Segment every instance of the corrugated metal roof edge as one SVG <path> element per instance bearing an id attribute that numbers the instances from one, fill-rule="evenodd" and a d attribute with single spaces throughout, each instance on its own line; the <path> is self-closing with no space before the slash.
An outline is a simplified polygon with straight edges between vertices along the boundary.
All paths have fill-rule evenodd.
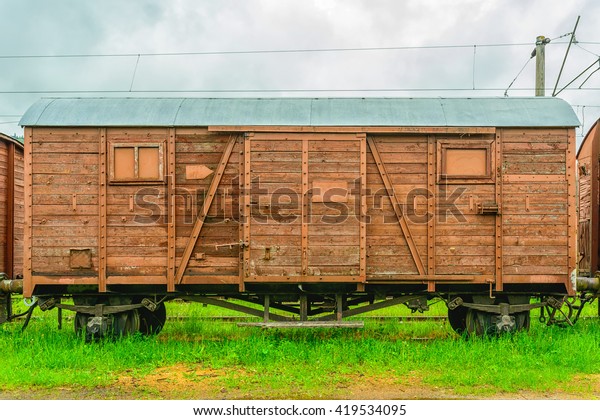
<path id="1" fill-rule="evenodd" d="M 43 98 L 31 106 L 23 116 L 20 122 L 21 126 L 49 126 L 70 125 L 74 124 L 62 124 L 40 123 L 44 114 L 51 105 L 58 101 L 95 101 L 99 100 L 106 101 L 116 100 L 149 101 L 167 101 L 180 100 L 172 121 L 157 124 L 153 122 L 124 124 L 106 124 L 106 126 L 135 126 L 146 127 L 169 126 L 173 127 L 180 126 L 192 127 L 207 125 L 200 123 L 195 123 L 182 124 L 177 121 L 180 111 L 186 101 L 227 101 L 231 100 L 240 101 L 309 101 L 310 124 L 243 124 L 256 126 L 267 125 L 273 125 L 292 126 L 297 125 L 324 126 L 399 126 L 426 127 L 434 124 L 372 124 L 356 123 L 334 124 L 319 124 L 314 122 L 313 113 L 315 104 L 321 101 L 386 101 L 408 102 L 412 100 L 419 101 L 436 102 L 441 109 L 445 124 L 435 124 L 437 126 L 459 127 L 468 126 L 495 127 L 528 127 L 532 126 L 545 127 L 576 127 L 581 124 L 569 104 L 560 98 L 540 97 L 492 97 L 424 98 L 362 97 L 292 98 L 282 97 L 250 98 L 229 97 L 225 98 L 179 98 L 167 97 L 163 98 L 115 97 L 91 97 L 89 98 Z M 481 122 L 477 124 L 454 124 L 448 121 L 444 103 L 465 101 L 482 102 L 497 101 L 501 102 L 520 101 L 534 101 L 538 102 L 546 100 L 564 104 L 570 111 L 570 122 L 552 125 L 547 123 L 539 124 L 516 124 L 508 125 L 488 124 Z M 99 124 L 87 124 L 78 123 L 77 126 L 99 126 Z M 35 119 L 35 123 L 31 123 L 31 119 Z"/>
<path id="2" fill-rule="evenodd" d="M 4 141 L 8 141 L 13 143 L 20 147 L 22 149 L 24 146 L 24 139 L 19 138 L 15 138 L 11 136 L 7 135 L 3 133 L 0 133 L 0 140 Z"/>
<path id="3" fill-rule="evenodd" d="M 590 136 L 593 131 L 598 127 L 596 126 L 600 127 L 600 119 L 599 119 L 594 122 L 594 123 L 589 129 L 585 135 L 581 143 L 580 143 L 576 153 L 576 158 L 578 159 L 581 151 L 584 145 L 589 141 L 594 141 Z M 598 135 L 600 134 L 600 131 L 597 131 Z"/>

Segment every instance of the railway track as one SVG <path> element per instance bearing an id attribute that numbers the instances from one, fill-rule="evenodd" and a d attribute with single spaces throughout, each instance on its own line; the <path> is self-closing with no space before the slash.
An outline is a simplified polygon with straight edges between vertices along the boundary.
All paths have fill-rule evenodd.
<path id="1" fill-rule="evenodd" d="M 387 321 L 410 322 L 446 322 L 448 317 L 442 316 L 364 316 L 362 317 L 353 317 L 354 320 L 369 321 L 378 321 L 382 322 Z M 259 319 L 258 317 L 248 316 L 167 316 L 167 321 L 211 321 L 234 322 L 247 322 Z M 71 315 L 63 316 L 63 320 L 68 321 L 75 317 Z M 31 320 L 40 320 L 44 317 L 32 316 Z"/>
<path id="2" fill-rule="evenodd" d="M 364 316 L 362 317 L 353 317 L 352 319 L 360 321 L 378 321 L 383 322 L 387 321 L 410 322 L 447 322 L 447 316 Z M 211 321 L 234 322 L 246 322 L 253 321 L 260 318 L 251 316 L 168 316 L 167 321 Z M 590 316 L 581 316 L 579 319 L 584 320 L 595 319 L 598 317 Z M 70 315 L 63 317 L 63 320 L 72 320 L 74 317 Z M 32 316 L 31 320 L 40 320 L 44 317 Z"/>
<path id="3" fill-rule="evenodd" d="M 448 318 L 444 316 L 365 316 L 361 317 L 354 317 L 351 319 L 367 321 L 388 321 L 411 322 L 422 322 L 426 321 L 433 322 L 445 322 Z M 168 316 L 166 320 L 181 321 L 188 321 L 192 320 L 197 321 L 212 321 L 235 322 L 244 322 L 258 319 L 258 317 L 248 316 L 196 316 L 198 317 L 190 316 Z"/>

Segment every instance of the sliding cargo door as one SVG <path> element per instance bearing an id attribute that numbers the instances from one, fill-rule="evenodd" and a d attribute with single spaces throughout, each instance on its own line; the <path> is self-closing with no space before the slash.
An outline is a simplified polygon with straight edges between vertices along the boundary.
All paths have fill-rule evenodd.
<path id="1" fill-rule="evenodd" d="M 499 199 L 495 163 L 497 159 L 494 134 L 461 135 L 406 134 L 369 135 L 367 154 L 368 193 L 367 208 L 367 279 L 374 282 L 420 282 L 427 285 L 429 291 L 436 291 L 436 282 L 489 282 L 496 276 L 496 249 L 500 250 L 501 236 L 496 235 L 500 221 L 497 204 Z"/>
<path id="2" fill-rule="evenodd" d="M 473 276 L 472 279 L 486 282 L 501 281 L 502 223 L 500 208 L 501 202 L 501 179 L 497 175 L 497 165 L 499 152 L 494 134 L 482 134 L 465 136 L 436 136 L 436 155 L 437 153 L 436 194 L 437 208 L 435 224 L 436 238 L 434 246 L 435 252 L 435 273 L 440 276 L 459 279 L 463 276 Z"/>
<path id="3" fill-rule="evenodd" d="M 167 194 L 168 183 L 167 170 L 168 132 L 164 129 L 131 129 L 126 131 L 118 129 L 108 129 L 104 147 L 106 172 L 102 174 L 101 191 L 100 249 L 101 285 L 105 280 L 107 284 L 128 284 L 141 282 L 145 284 L 166 284 L 167 280 L 168 219 Z"/>
<path id="4" fill-rule="evenodd" d="M 305 134 L 257 133 L 246 137 L 245 149 L 243 189 L 249 193 L 242 197 L 241 212 L 244 217 L 241 232 L 244 244 L 242 271 L 244 280 L 250 282 L 328 282 L 359 282 L 365 279 L 365 253 L 366 227 L 361 218 L 361 205 L 365 205 L 360 191 L 366 177 L 365 138 L 352 134 Z"/>

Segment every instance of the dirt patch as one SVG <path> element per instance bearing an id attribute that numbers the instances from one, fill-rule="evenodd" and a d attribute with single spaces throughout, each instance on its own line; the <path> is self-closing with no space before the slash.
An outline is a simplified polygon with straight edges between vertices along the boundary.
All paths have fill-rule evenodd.
<path id="1" fill-rule="evenodd" d="M 215 369 L 198 366 L 180 364 L 173 366 L 160 368 L 147 375 L 141 375 L 134 372 L 125 372 L 109 387 L 84 388 L 70 387 L 16 391 L 0 391 L 0 399 L 50 399 L 73 400 L 98 399 L 156 399 L 177 400 L 200 399 L 347 399 L 358 400 L 465 399 L 600 399 L 600 374 L 590 375 L 580 375 L 557 390 L 548 392 L 521 391 L 513 393 L 474 390 L 472 395 L 457 392 L 451 388 L 437 387 L 426 384 L 417 372 L 401 378 L 355 374 L 344 375 L 343 380 L 333 386 L 318 390 L 305 390 L 301 385 L 291 391 L 274 388 L 268 389 L 256 379 L 262 374 L 241 369 Z"/>
<path id="2" fill-rule="evenodd" d="M 179 364 L 174 366 L 159 368 L 152 373 L 141 378 L 125 375 L 120 377 L 114 387 L 119 389 L 125 394 L 137 394 L 141 392 L 162 399 L 218 399 L 225 391 L 220 382 L 226 377 L 235 373 L 224 369 L 220 370 L 201 367 L 197 368 Z"/>

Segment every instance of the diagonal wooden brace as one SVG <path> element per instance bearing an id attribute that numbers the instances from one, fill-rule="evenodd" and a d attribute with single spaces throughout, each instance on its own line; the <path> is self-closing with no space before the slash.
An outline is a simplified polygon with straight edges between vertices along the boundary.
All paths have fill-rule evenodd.
<path id="1" fill-rule="evenodd" d="M 404 236 L 409 247 L 410 252 L 420 275 L 425 275 L 425 270 L 422 261 L 408 225 L 404 217 L 400 203 L 394 192 L 393 185 L 389 177 L 384 164 L 374 141 L 372 138 L 367 138 L 367 141 L 377 166 L 378 171 L 382 178 L 388 195 L 390 199 L 395 213 Z"/>
<path id="2" fill-rule="evenodd" d="M 216 191 L 220 183 L 233 149 L 236 142 L 236 138 L 232 137 L 227 145 L 216 170 L 203 205 L 194 224 L 191 235 L 187 243 L 175 276 L 175 284 L 180 284 L 192 254 L 194 248 L 200 235 L 201 230 L 211 205 L 216 194 Z"/>

